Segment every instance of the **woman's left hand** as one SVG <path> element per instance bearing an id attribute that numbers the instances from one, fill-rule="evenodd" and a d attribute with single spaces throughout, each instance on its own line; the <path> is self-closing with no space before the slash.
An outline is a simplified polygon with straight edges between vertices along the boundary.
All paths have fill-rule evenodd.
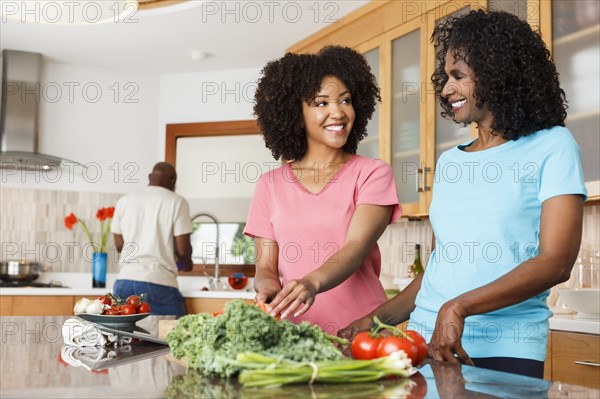
<path id="1" fill-rule="evenodd" d="M 465 318 L 460 311 L 459 308 L 451 303 L 447 303 L 442 306 L 437 317 L 435 330 L 428 346 L 430 356 L 436 360 L 447 361 L 453 363 L 461 363 L 469 365 L 474 365 L 471 359 L 463 348 L 461 342 L 464 329 L 464 322 Z"/>
<path id="2" fill-rule="evenodd" d="M 269 304 L 268 307 L 271 315 L 276 316 L 279 314 L 282 319 L 284 319 L 291 315 L 297 317 L 307 312 L 314 302 L 318 290 L 315 284 L 306 279 L 292 280 L 287 282 L 281 290 Z"/>

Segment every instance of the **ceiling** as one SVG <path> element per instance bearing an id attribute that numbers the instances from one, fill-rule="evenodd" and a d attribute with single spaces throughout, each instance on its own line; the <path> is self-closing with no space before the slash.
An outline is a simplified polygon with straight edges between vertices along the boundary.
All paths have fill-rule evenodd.
<path id="1" fill-rule="evenodd" d="M 368 2 L 364 1 L 323 1 L 311 0 L 281 1 L 211 1 L 193 0 L 172 2 L 168 7 L 136 9 L 130 4 L 133 0 L 71 0 L 67 5 L 55 0 L 24 1 L 0 0 L 1 25 L 0 48 L 42 53 L 47 61 L 102 68 L 134 71 L 155 74 L 186 73 L 217 70 L 256 68 L 261 67 L 268 61 L 283 55 L 286 48 L 327 26 Z M 208 54 L 204 60 L 195 61 L 190 57 L 193 51 Z"/>

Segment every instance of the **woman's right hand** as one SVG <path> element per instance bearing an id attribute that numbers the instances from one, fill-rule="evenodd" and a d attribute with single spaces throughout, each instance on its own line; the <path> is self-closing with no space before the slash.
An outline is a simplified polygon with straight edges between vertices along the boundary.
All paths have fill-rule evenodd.
<path id="1" fill-rule="evenodd" d="M 278 294 L 282 287 L 278 286 L 271 285 L 269 286 L 263 286 L 257 293 L 254 299 L 255 303 L 270 303 L 273 299 Z"/>
<path id="2" fill-rule="evenodd" d="M 341 338 L 347 339 L 351 343 L 355 336 L 360 332 L 365 331 L 369 331 L 373 326 L 373 316 L 366 316 L 356 320 L 350 324 L 346 327 L 338 331 L 337 335 Z M 345 356 L 350 357 L 351 355 L 350 349 L 352 345 L 348 344 L 349 345 L 341 345 L 340 348 L 342 352 Z"/>

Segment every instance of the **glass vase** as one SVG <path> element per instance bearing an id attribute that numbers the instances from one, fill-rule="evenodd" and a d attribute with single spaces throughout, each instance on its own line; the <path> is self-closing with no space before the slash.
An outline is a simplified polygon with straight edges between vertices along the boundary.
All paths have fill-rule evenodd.
<path id="1" fill-rule="evenodd" d="M 92 264 L 93 288 L 106 288 L 107 259 L 107 253 L 102 252 L 98 253 L 93 253 Z"/>

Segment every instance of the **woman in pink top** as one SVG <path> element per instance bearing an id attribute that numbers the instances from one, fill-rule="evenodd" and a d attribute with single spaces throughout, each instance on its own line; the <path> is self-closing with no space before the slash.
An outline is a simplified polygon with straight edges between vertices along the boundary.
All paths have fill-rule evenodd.
<path id="1" fill-rule="evenodd" d="M 257 185 L 248 216 L 245 233 L 255 239 L 256 252 L 255 301 L 267 303 L 271 313 L 296 322 L 306 320 L 333 334 L 346 325 L 386 301 L 386 296 L 379 279 L 381 260 L 377 242 L 387 225 L 397 220 L 401 214 L 391 167 L 382 161 L 356 155 L 358 143 L 366 136 L 366 127 L 379 98 L 379 90 L 365 58 L 352 49 L 340 47 L 326 47 L 317 54 L 307 55 L 288 54 L 266 65 L 256 93 L 254 110 L 268 147 L 276 158 L 286 162 L 283 166 L 262 175 Z"/>

